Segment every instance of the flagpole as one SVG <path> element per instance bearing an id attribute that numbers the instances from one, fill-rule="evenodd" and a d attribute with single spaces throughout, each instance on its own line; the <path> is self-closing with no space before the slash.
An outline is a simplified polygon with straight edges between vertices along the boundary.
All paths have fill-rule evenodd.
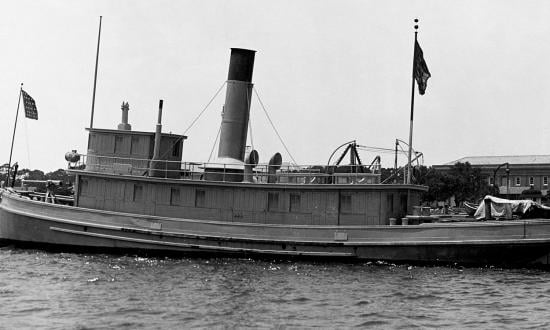
<path id="1" fill-rule="evenodd" d="M 100 44 L 101 28 L 102 16 L 100 16 L 98 39 L 96 57 L 95 67 L 94 80 L 93 91 L 92 102 L 91 113 L 90 128 L 93 128 L 94 112 L 95 103 L 96 85 L 97 80 L 98 62 L 99 52 L 100 48 Z"/>
<path id="2" fill-rule="evenodd" d="M 19 110 L 23 83 L 21 83 L 19 96 L 15 120 L 14 127 L 11 144 L 10 154 L 8 166 L 7 185 L 5 186 L 9 187 L 11 167 L 12 153 L 13 152 L 14 140 L 15 136 Z"/>
<path id="3" fill-rule="evenodd" d="M 413 125 L 414 109 L 414 105 L 415 83 L 415 68 L 416 48 L 418 28 L 418 25 L 415 25 L 415 34 L 413 58 L 412 75 L 411 103 L 410 127 L 409 138 L 408 164 L 407 169 L 407 184 L 411 184 L 411 169 L 412 147 Z M 418 19 L 415 19 L 414 22 L 418 24 Z"/>

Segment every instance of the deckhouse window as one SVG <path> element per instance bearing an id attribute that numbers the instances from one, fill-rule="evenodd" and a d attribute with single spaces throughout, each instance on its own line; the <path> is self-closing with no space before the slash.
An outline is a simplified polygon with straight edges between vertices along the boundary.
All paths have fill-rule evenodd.
<path id="1" fill-rule="evenodd" d="M 515 184 L 516 186 L 520 186 L 521 184 L 521 178 L 519 177 L 515 177 Z"/>
<path id="2" fill-rule="evenodd" d="M 291 193 L 290 196 L 290 212 L 300 212 L 301 210 L 301 195 L 298 193 Z"/>
<path id="3" fill-rule="evenodd" d="M 81 195 L 84 195 L 89 193 L 88 189 L 88 179 L 84 179 L 83 177 L 80 182 L 80 191 Z"/>
<path id="4" fill-rule="evenodd" d="M 134 185 L 133 197 L 133 201 L 135 202 L 139 202 L 143 200 L 143 186 L 141 185 Z"/>
<path id="5" fill-rule="evenodd" d="M 548 176 L 544 176 L 543 179 L 543 185 L 546 186 L 548 185 Z"/>
<path id="6" fill-rule="evenodd" d="M 529 185 L 532 186 L 534 185 L 534 177 L 529 177 Z"/>
<path id="7" fill-rule="evenodd" d="M 180 197 L 180 189 L 178 188 L 171 188 L 170 201 L 170 205 L 179 205 Z"/>
<path id="8" fill-rule="evenodd" d="M 494 178 L 493 177 L 489 177 L 489 183 L 492 187 L 494 184 Z"/>
<path id="9" fill-rule="evenodd" d="M 352 213 L 352 196 L 349 194 L 341 194 L 340 197 L 340 209 L 341 213 L 345 213 L 349 214 Z"/>
<path id="10" fill-rule="evenodd" d="M 394 206 L 394 199 L 393 194 L 390 193 L 386 195 L 386 199 L 387 209 L 388 210 L 391 212 L 393 212 Z"/>
<path id="11" fill-rule="evenodd" d="M 268 195 L 268 211 L 275 211 L 279 210 L 279 193 L 277 192 L 269 192 Z"/>
<path id="12" fill-rule="evenodd" d="M 197 189 L 195 195 L 195 206 L 198 207 L 205 207 L 206 205 L 205 191 L 200 189 Z"/>

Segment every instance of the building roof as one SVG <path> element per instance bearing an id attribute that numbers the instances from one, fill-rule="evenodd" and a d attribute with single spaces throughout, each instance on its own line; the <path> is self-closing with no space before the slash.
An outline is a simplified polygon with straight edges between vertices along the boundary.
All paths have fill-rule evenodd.
<path id="1" fill-rule="evenodd" d="M 472 165 L 499 165 L 504 163 L 515 164 L 550 164 L 550 155 L 516 155 L 514 156 L 476 156 L 464 157 L 460 159 L 447 163 L 443 164 L 445 166 L 451 166 L 457 163 L 463 163 L 468 162 Z"/>

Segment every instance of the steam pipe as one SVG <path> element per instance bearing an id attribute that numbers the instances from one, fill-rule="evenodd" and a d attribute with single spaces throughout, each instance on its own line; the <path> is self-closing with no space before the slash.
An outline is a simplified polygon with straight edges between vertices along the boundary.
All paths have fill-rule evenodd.
<path id="1" fill-rule="evenodd" d="M 160 167 L 158 163 L 160 156 L 161 135 L 162 129 L 162 117 L 163 99 L 159 100 L 158 120 L 156 126 L 154 141 L 153 157 L 152 158 L 149 171 L 149 176 L 159 176 L 159 170 L 156 169 Z"/>

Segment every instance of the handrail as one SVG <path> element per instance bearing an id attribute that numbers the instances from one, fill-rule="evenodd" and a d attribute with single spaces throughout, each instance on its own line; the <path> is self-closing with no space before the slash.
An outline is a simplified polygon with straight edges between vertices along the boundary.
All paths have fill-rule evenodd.
<path id="1" fill-rule="evenodd" d="M 175 179 L 192 180 L 224 181 L 234 181 L 235 172 L 244 169 L 244 164 L 237 163 L 233 164 L 212 162 L 185 162 L 165 160 L 156 160 L 141 158 L 89 155 L 80 154 L 79 162 L 68 163 L 69 169 L 81 169 L 86 171 L 95 172 L 113 173 L 123 175 L 146 176 L 150 175 L 150 170 L 156 173 L 151 176 Z M 374 163 L 370 165 L 339 165 L 341 166 L 283 164 L 270 174 L 270 166 L 277 166 L 264 163 L 256 165 L 253 170 L 254 183 L 267 183 L 269 178 L 275 177 L 274 183 L 319 184 L 375 184 L 380 183 L 380 166 Z M 217 179 L 208 179 L 212 175 L 217 175 Z M 360 166 L 365 171 L 357 171 Z"/>

